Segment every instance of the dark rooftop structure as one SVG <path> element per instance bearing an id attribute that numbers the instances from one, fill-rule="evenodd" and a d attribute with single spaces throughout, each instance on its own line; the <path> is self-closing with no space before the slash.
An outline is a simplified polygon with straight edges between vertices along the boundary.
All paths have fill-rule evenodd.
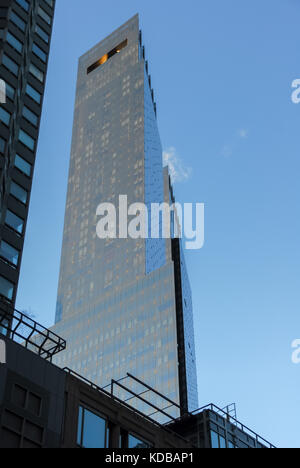
<path id="1" fill-rule="evenodd" d="M 0 301 L 0 348 L 1 352 L 0 367 L 0 448 L 154 448 L 182 449 L 205 448 L 274 448 L 274 446 L 240 423 L 227 412 L 212 405 L 203 408 L 192 414 L 183 412 L 179 419 L 173 419 L 171 409 L 176 404 L 131 374 L 118 381 L 113 380 L 108 388 L 100 388 L 69 369 L 61 369 L 50 363 L 52 355 L 64 349 L 66 342 L 23 314 L 8 307 L 5 302 Z M 160 397 L 160 405 L 156 404 Z"/>

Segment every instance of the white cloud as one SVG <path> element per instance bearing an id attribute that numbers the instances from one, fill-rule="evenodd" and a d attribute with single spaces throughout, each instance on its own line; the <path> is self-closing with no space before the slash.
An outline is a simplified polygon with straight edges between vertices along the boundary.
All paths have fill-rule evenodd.
<path id="1" fill-rule="evenodd" d="M 172 183 L 181 182 L 185 182 L 189 180 L 192 174 L 192 168 L 185 166 L 183 161 L 178 155 L 176 150 L 174 147 L 170 147 L 163 152 L 163 160 L 164 166 L 168 166 L 171 179 Z"/>

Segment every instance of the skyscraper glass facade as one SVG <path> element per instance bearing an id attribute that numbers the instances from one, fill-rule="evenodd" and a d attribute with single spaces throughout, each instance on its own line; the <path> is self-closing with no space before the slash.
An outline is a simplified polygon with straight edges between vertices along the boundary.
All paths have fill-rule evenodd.
<path id="1" fill-rule="evenodd" d="M 112 378 L 118 380 L 130 372 L 179 404 L 183 402 L 182 395 L 189 395 L 189 409 L 197 407 L 196 371 L 191 302 L 183 315 L 187 320 L 181 336 L 191 337 L 186 345 L 182 342 L 180 347 L 189 351 L 193 364 L 187 366 L 189 372 L 195 375 L 190 379 L 180 379 L 179 366 L 184 356 L 179 359 L 178 330 L 178 302 L 175 288 L 184 289 L 175 276 L 171 239 L 140 239 L 122 238 L 101 240 L 96 235 L 97 207 L 100 203 L 110 203 L 119 207 L 119 195 L 128 195 L 128 205 L 135 203 L 161 203 L 169 198 L 169 180 L 162 164 L 162 149 L 157 126 L 155 101 L 141 40 L 138 16 L 136 16 L 84 55 L 79 60 L 72 144 L 57 306 L 55 331 L 67 340 L 67 350 L 58 357 L 56 363 L 63 367 L 70 367 L 102 387 L 108 385 Z M 181 382 L 191 387 L 182 389 Z M 178 416 L 178 411 L 173 409 L 173 414 Z"/>

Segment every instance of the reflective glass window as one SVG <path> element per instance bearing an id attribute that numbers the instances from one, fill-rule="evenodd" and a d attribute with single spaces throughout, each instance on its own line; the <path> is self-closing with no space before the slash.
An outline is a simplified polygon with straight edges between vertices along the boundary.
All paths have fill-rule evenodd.
<path id="1" fill-rule="evenodd" d="M 30 177 L 31 176 L 32 166 L 31 164 L 24 160 L 21 156 L 17 155 L 16 154 L 15 161 L 15 167 L 16 167 L 22 172 L 28 176 Z"/>
<path id="2" fill-rule="evenodd" d="M 6 84 L 6 95 L 9 99 L 14 100 L 15 93 L 15 89 L 7 83 Z"/>
<path id="3" fill-rule="evenodd" d="M 11 11 L 10 16 L 10 20 L 20 29 L 24 32 L 26 28 L 26 25 L 24 21 L 13 11 Z"/>
<path id="4" fill-rule="evenodd" d="M 49 42 L 49 35 L 38 25 L 36 25 L 35 31 L 39 36 L 42 40 L 48 44 Z"/>
<path id="5" fill-rule="evenodd" d="M 44 80 L 44 73 L 40 70 L 33 64 L 31 63 L 29 67 L 29 70 L 31 74 L 41 82 L 45 81 Z"/>
<path id="6" fill-rule="evenodd" d="M 20 128 L 19 135 L 19 141 L 22 143 L 31 150 L 33 151 L 34 150 L 35 142 L 33 138 L 24 131 L 21 129 Z"/>
<path id="7" fill-rule="evenodd" d="M 26 87 L 26 92 L 33 100 L 39 104 L 41 103 L 41 94 L 37 91 L 31 86 L 28 83 Z"/>
<path id="8" fill-rule="evenodd" d="M 47 56 L 45 52 L 43 51 L 42 50 L 38 45 L 34 43 L 32 47 L 32 49 L 33 53 L 39 57 L 43 62 L 46 62 L 47 60 Z"/>
<path id="9" fill-rule="evenodd" d="M 27 0 L 16 0 L 19 5 L 26 11 L 28 12 L 29 10 L 29 4 Z"/>
<path id="10" fill-rule="evenodd" d="M 86 409 L 81 407 L 79 411 L 78 438 L 78 444 L 83 448 L 95 449 L 98 448 L 106 448 L 107 426 L 106 420 L 94 413 Z"/>
<path id="11" fill-rule="evenodd" d="M 26 190 L 16 183 L 12 181 L 11 183 L 10 192 L 12 195 L 24 204 L 26 204 L 28 195 L 28 193 Z"/>
<path id="12" fill-rule="evenodd" d="M 16 75 L 17 77 L 19 68 L 18 66 L 14 61 L 7 56 L 8 55 L 3 54 L 2 61 L 3 65 L 15 75 Z"/>
<path id="13" fill-rule="evenodd" d="M 0 106 L 0 119 L 4 124 L 9 125 L 11 115 L 10 117 L 10 115 L 7 111 Z"/>
<path id="14" fill-rule="evenodd" d="M 49 15 L 40 7 L 38 9 L 38 13 L 41 18 L 48 24 L 51 25 L 51 21 L 52 21 Z"/>
<path id="15" fill-rule="evenodd" d="M 9 210 L 7 210 L 6 214 L 5 223 L 16 231 L 20 234 L 22 234 L 23 231 L 24 221 L 16 215 Z"/>
<path id="16" fill-rule="evenodd" d="M 38 124 L 38 116 L 34 113 L 28 108 L 25 105 L 23 108 L 23 117 L 24 117 L 31 123 L 35 126 L 39 125 Z"/>
<path id="17" fill-rule="evenodd" d="M 140 439 L 139 439 L 131 434 L 129 434 L 128 439 L 128 448 L 134 448 L 138 449 L 145 448 L 150 448 L 151 446 L 150 444 Z"/>
<path id="18" fill-rule="evenodd" d="M 23 46 L 21 42 L 12 34 L 8 31 L 7 34 L 6 39 L 7 37 L 7 42 L 16 50 L 21 53 L 22 51 Z"/>
<path id="19" fill-rule="evenodd" d="M 213 431 L 211 431 L 211 438 L 212 448 L 215 449 L 219 449 L 219 437 L 217 433 Z"/>
<path id="20" fill-rule="evenodd" d="M 0 255 L 14 265 L 17 266 L 19 257 L 19 251 L 17 250 L 9 244 L 2 240 L 0 246 Z"/>
<path id="21" fill-rule="evenodd" d="M 2 276 L 0 276 L 0 294 L 10 300 L 12 300 L 14 290 L 14 286 L 12 283 Z"/>

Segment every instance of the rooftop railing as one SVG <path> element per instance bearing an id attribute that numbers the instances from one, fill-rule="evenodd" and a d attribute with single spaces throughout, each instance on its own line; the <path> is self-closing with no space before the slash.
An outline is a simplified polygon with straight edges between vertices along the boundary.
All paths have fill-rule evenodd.
<path id="1" fill-rule="evenodd" d="M 31 318 L 24 313 L 13 308 L 11 304 L 1 297 L 0 298 L 0 334 L 4 335 L 43 358 L 51 362 L 54 355 L 66 349 L 66 341 Z"/>

